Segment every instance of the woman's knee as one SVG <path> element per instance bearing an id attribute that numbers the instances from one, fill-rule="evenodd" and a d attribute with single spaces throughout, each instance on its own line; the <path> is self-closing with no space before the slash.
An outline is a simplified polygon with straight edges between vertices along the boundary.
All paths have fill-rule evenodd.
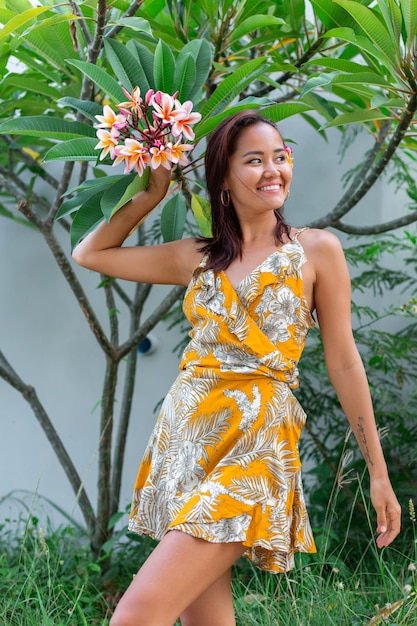
<path id="1" fill-rule="evenodd" d="M 109 626 L 172 626 L 173 620 L 167 619 L 158 608 L 160 605 L 150 602 L 146 602 L 146 598 L 143 602 L 136 601 L 134 605 L 129 602 L 124 603 L 122 598 L 115 610 L 113 615 L 110 620 Z"/>

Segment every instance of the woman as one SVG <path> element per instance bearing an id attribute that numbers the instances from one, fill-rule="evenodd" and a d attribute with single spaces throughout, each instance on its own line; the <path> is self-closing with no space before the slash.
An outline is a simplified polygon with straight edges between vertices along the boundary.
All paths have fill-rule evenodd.
<path id="1" fill-rule="evenodd" d="M 297 385 L 297 363 L 315 312 L 321 331 L 329 376 L 366 460 L 371 478 L 371 498 L 377 514 L 377 546 L 388 546 L 400 530 L 400 508 L 392 489 L 377 433 L 366 376 L 352 336 L 350 316 L 350 280 L 339 240 L 328 231 L 287 227 L 280 212 L 290 191 L 293 168 L 282 138 L 274 124 L 252 111 L 241 112 L 223 121 L 210 138 L 206 154 L 206 174 L 213 219 L 213 240 L 188 239 L 147 247 L 121 247 L 133 227 L 165 197 L 171 174 L 161 167 L 152 173 L 150 185 L 116 213 L 109 224 L 102 224 L 76 247 L 73 258 L 81 265 L 111 276 L 146 283 L 167 283 L 188 286 L 183 307 L 192 325 L 191 338 L 180 365 L 180 374 L 166 398 L 137 478 L 130 522 L 131 530 L 156 537 L 160 542 L 132 582 L 115 611 L 110 626 L 171 626 L 180 615 L 183 626 L 231 626 L 235 624 L 230 585 L 230 568 L 243 553 L 260 568 L 272 571 L 287 571 L 293 567 L 293 551 L 315 552 L 303 497 L 297 443 L 306 416 L 290 391 Z"/>

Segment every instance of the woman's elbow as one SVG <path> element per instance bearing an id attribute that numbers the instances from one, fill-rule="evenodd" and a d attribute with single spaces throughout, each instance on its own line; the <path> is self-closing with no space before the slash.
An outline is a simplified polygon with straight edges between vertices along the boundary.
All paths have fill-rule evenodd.
<path id="1" fill-rule="evenodd" d="M 86 251 L 80 242 L 78 245 L 76 245 L 72 252 L 72 259 L 80 266 L 88 269 L 92 269 L 91 264 L 91 259 L 89 255 L 87 249 Z"/>

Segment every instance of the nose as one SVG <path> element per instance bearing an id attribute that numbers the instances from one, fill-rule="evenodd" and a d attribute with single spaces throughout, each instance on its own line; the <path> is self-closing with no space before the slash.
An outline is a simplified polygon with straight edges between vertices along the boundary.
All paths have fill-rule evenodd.
<path id="1" fill-rule="evenodd" d="M 279 168 L 278 163 L 273 160 L 267 160 L 265 163 L 264 171 L 264 175 L 268 177 L 275 176 L 278 171 L 279 173 Z"/>

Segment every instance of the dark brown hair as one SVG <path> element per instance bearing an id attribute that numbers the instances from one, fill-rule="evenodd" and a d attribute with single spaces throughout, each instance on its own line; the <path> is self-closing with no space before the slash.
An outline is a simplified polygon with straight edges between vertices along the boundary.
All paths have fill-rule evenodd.
<path id="1" fill-rule="evenodd" d="M 226 269 L 236 257 L 242 257 L 242 232 L 236 212 L 231 201 L 226 208 L 221 201 L 222 186 L 224 178 L 228 173 L 230 156 L 234 153 L 239 136 L 244 129 L 256 124 L 265 123 L 271 125 L 280 134 L 274 123 L 253 110 L 245 110 L 223 120 L 211 135 L 208 142 L 205 159 L 205 167 L 208 196 L 211 204 L 212 226 L 213 238 L 200 238 L 199 241 L 204 244 L 199 250 L 209 255 L 206 267 L 218 271 Z M 290 228 L 285 222 L 278 207 L 274 212 L 277 220 L 274 234 L 277 245 L 282 244 L 284 234 L 290 239 Z"/>

